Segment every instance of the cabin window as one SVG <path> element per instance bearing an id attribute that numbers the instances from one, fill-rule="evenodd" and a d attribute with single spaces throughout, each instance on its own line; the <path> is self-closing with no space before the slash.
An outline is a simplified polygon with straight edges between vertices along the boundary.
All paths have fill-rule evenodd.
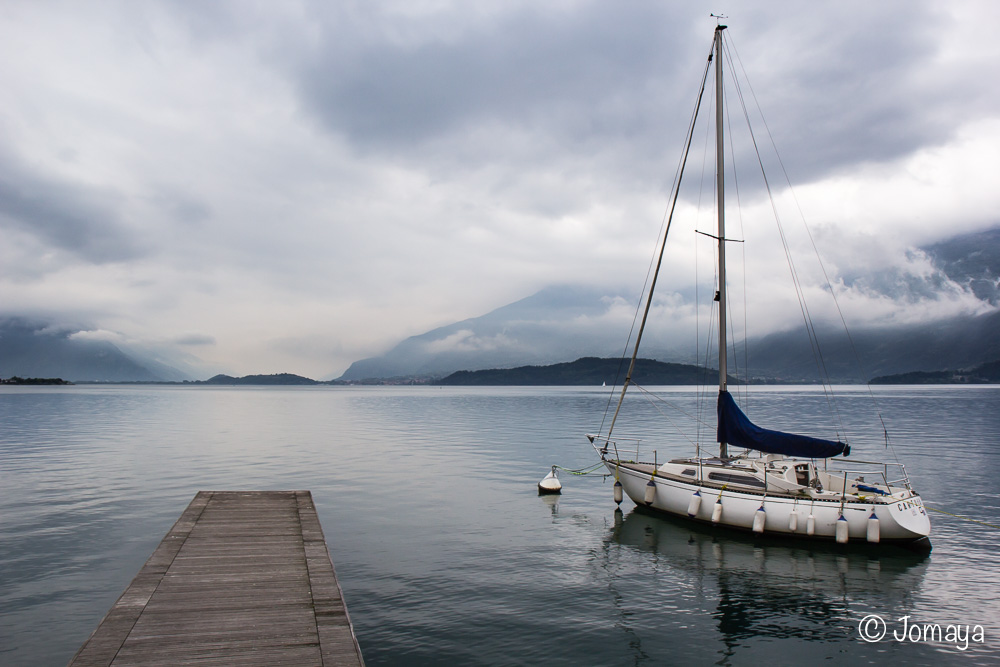
<path id="1" fill-rule="evenodd" d="M 680 474 L 690 476 L 695 476 L 696 472 L 694 469 L 686 469 Z"/>
<path id="2" fill-rule="evenodd" d="M 765 485 L 763 481 L 751 476 L 726 473 L 712 472 L 708 474 L 710 480 L 728 483 L 738 484 L 763 488 Z"/>

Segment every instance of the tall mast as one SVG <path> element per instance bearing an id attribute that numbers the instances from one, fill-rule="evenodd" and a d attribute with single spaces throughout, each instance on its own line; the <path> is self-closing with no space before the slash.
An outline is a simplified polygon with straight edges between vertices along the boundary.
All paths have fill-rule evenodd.
<path id="1" fill-rule="evenodd" d="M 727 346 L 726 323 L 726 288 L 725 235 L 724 148 L 723 135 L 724 125 L 723 102 L 723 55 L 722 32 L 727 26 L 719 24 L 715 32 L 716 120 L 716 131 L 718 240 L 719 287 L 717 297 L 719 304 L 719 384 L 720 392 L 727 390 Z M 727 458 L 727 443 L 720 441 L 720 458 Z"/>

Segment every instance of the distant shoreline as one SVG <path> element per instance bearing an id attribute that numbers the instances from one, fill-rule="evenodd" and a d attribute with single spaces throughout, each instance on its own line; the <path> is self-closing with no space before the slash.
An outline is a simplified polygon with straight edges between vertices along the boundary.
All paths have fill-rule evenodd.
<path id="1" fill-rule="evenodd" d="M 443 385 L 439 382 L 417 381 L 404 381 L 388 378 L 362 381 L 316 381 L 307 385 L 299 384 L 264 383 L 256 384 L 249 382 L 230 384 L 210 384 L 203 381 L 65 381 L 59 384 L 17 383 L 0 382 L 0 386 L 76 386 L 87 387 L 116 386 L 183 387 L 198 388 L 229 387 L 233 388 L 244 387 L 252 388 L 269 387 L 337 388 L 364 387 L 423 387 L 427 388 L 464 387 L 599 387 L 603 385 L 576 384 L 496 384 L 492 383 Z M 1000 382 L 887 382 L 882 381 L 865 384 L 858 382 L 834 382 L 832 386 L 855 387 L 929 386 L 976 387 L 999 386 Z M 800 387 L 821 386 L 820 382 L 794 381 L 774 381 L 772 382 L 730 383 L 744 387 Z M 713 382 L 699 384 L 695 383 L 686 384 L 668 383 L 640 383 L 644 387 L 667 386 L 718 386 Z M 621 385 L 604 385 L 610 389 Z"/>
<path id="2" fill-rule="evenodd" d="M 220 374 L 206 380 L 162 381 L 67 381 L 60 378 L 19 378 L 0 379 L 0 385 L 110 385 L 221 386 L 539 386 L 611 386 L 620 385 L 628 365 L 620 359 L 585 357 L 572 362 L 502 369 L 462 370 L 443 376 L 418 376 L 356 380 L 333 380 L 321 381 L 290 373 L 265 375 L 259 374 L 236 377 Z M 935 371 L 919 371 L 875 377 L 867 384 L 874 385 L 975 385 L 1000 384 L 1000 361 L 993 361 L 970 369 Z M 697 366 L 646 359 L 637 359 L 632 379 L 637 384 L 649 386 L 674 386 L 713 385 L 717 380 L 717 371 Z M 730 384 L 769 385 L 819 385 L 819 382 L 800 379 L 759 377 L 743 382 L 731 377 Z M 865 386 L 859 382 L 833 382 L 837 384 Z"/>
<path id="3" fill-rule="evenodd" d="M 993 384 L 1000 383 L 1000 361 L 993 361 L 968 369 L 936 371 L 917 371 L 906 373 L 876 377 L 871 380 L 870 384 L 884 385 L 893 384 Z"/>
<path id="4" fill-rule="evenodd" d="M 0 384 L 4 385 L 27 386 L 58 385 L 61 386 L 75 384 L 60 378 L 22 378 L 14 375 L 13 377 L 5 379 L 0 378 Z"/>

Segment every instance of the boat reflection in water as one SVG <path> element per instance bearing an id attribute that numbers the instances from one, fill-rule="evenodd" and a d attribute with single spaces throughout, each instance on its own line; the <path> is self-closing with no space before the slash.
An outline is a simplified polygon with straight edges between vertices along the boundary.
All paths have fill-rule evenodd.
<path id="1" fill-rule="evenodd" d="M 661 599 L 657 603 L 672 605 L 686 620 L 685 632 L 719 636 L 702 625 L 707 611 L 716 621 L 723 655 L 752 637 L 754 641 L 791 638 L 809 640 L 799 648 L 806 651 L 813 642 L 850 642 L 857 647 L 857 622 L 864 614 L 888 610 L 902 615 L 919 593 L 929 558 L 927 554 L 894 547 L 867 548 L 862 544 L 849 547 L 825 542 L 809 543 L 728 531 L 720 531 L 638 507 L 626 516 L 616 509 L 614 526 L 605 540 L 608 571 L 618 570 L 614 561 L 627 562 L 638 553 L 655 555 L 641 563 L 648 574 L 650 564 L 657 578 L 655 588 L 659 596 L 673 589 L 673 599 Z"/>

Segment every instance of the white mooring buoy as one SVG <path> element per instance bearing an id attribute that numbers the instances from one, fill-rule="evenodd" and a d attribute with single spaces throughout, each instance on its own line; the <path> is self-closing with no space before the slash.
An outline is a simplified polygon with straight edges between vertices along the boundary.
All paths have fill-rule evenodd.
<path id="1" fill-rule="evenodd" d="M 562 486 L 556 474 L 556 466 L 552 466 L 551 470 L 538 484 L 538 490 L 539 494 L 554 494 L 561 493 Z"/>

